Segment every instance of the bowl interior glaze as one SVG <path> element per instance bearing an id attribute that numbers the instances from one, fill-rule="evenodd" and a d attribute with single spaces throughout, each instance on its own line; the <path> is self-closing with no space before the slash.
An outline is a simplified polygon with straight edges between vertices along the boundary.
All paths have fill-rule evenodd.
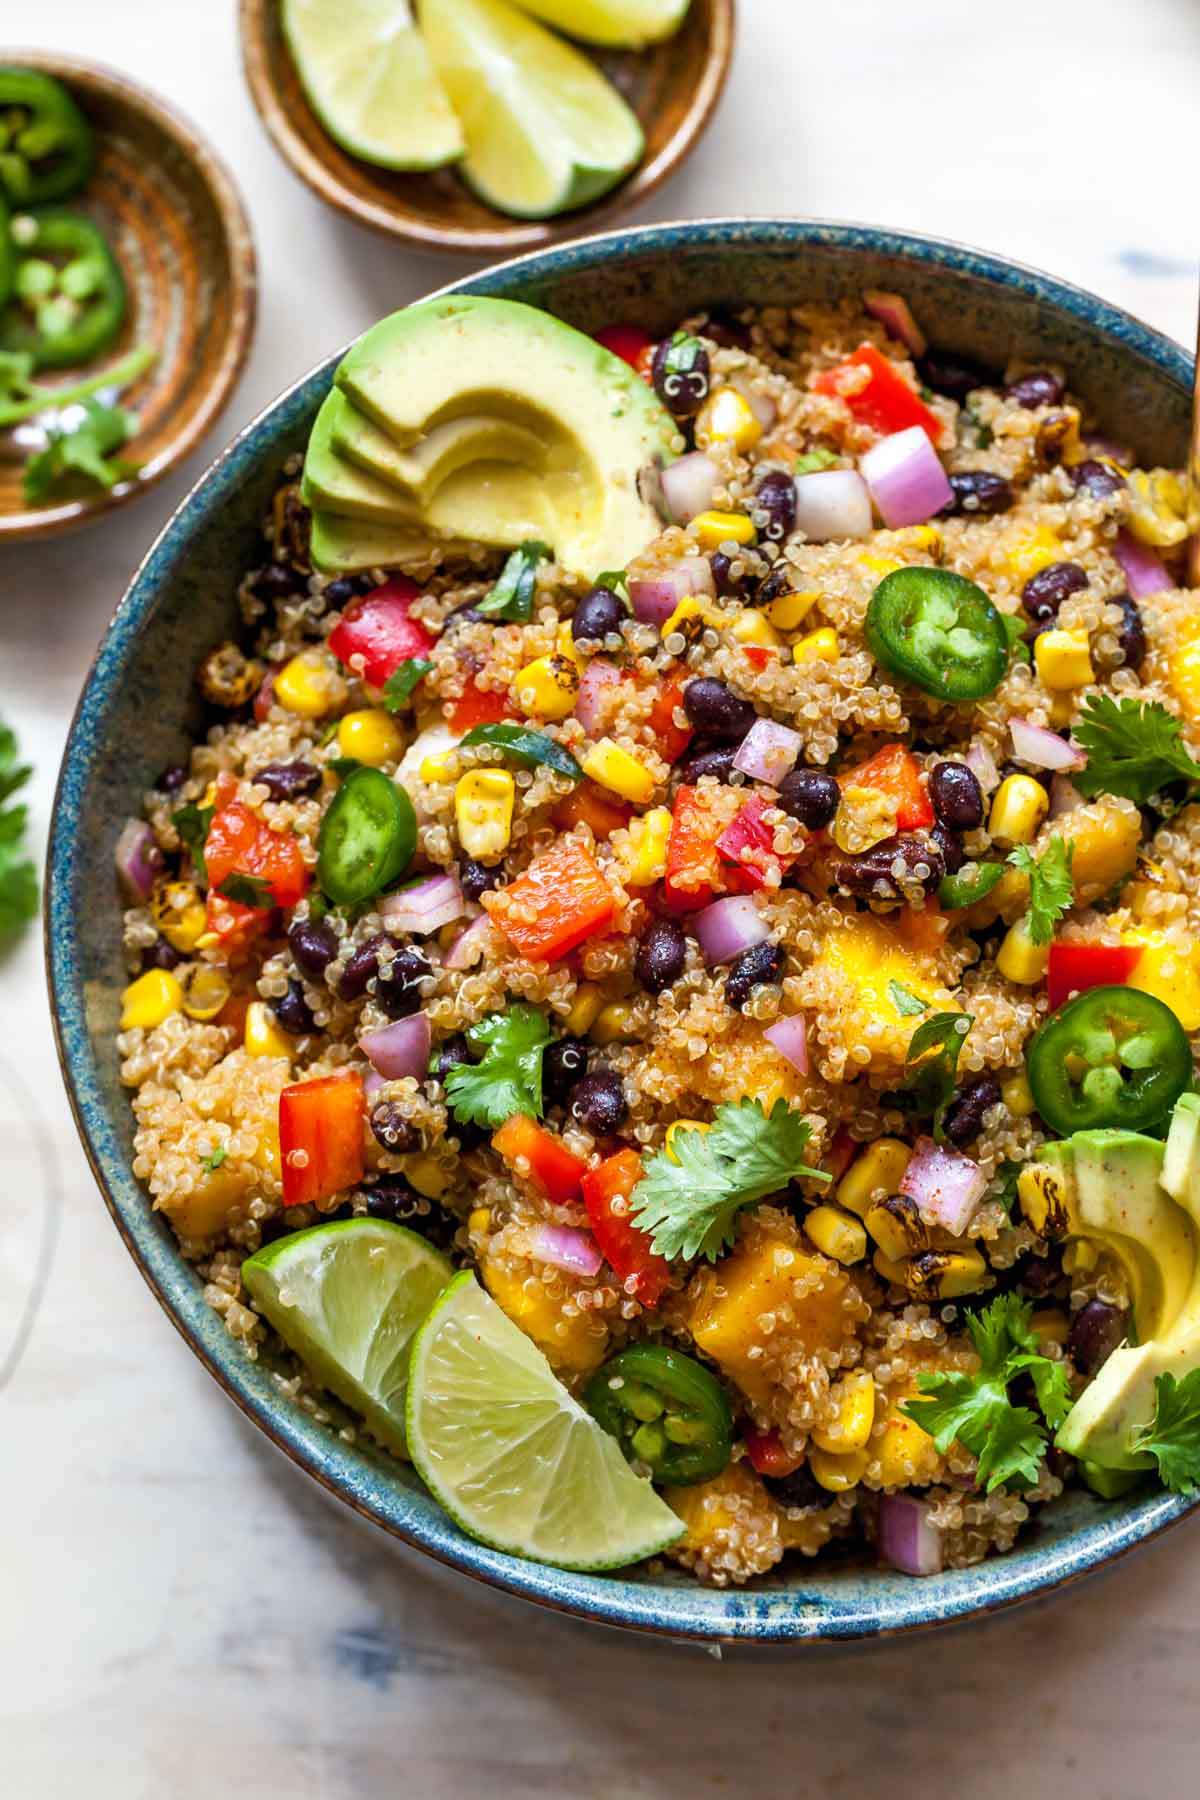
<path id="1" fill-rule="evenodd" d="M 232 1398 L 291 1458 L 357 1511 L 445 1563 L 530 1600 L 592 1620 L 671 1637 L 767 1643 L 849 1639 L 925 1628 L 1032 1598 L 1109 1562 L 1186 1515 L 1188 1503 L 1165 1494 L 1110 1504 L 1076 1493 L 1048 1508 L 1013 1553 L 973 1569 L 915 1581 L 854 1559 L 807 1565 L 796 1559 L 746 1591 L 707 1590 L 672 1571 L 591 1577 L 544 1568 L 486 1549 L 464 1537 L 407 1470 L 360 1444 L 352 1447 L 279 1398 L 266 1365 L 249 1363 L 203 1300 L 199 1284 L 131 1171 L 132 1118 L 114 1043 L 124 971 L 112 855 L 119 829 L 158 770 L 181 759 L 194 713 L 190 672 L 199 656 L 235 624 L 234 591 L 241 572 L 261 553 L 257 529 L 283 457 L 301 446 L 337 362 L 332 356 L 253 421 L 198 483 L 155 543 L 119 606 L 82 695 L 62 768 L 48 855 L 47 958 L 63 1071 L 84 1144 L 115 1222 L 165 1311 Z M 1161 464 L 1185 460 L 1192 366 L 1183 349 L 1096 298 L 1029 270 L 963 247 L 861 227 L 798 221 L 712 221 L 610 234 L 528 257 L 456 284 L 454 289 L 530 300 L 587 329 L 627 316 L 663 328 L 700 303 L 775 305 L 856 295 L 869 286 L 899 288 L 934 344 L 1001 367 L 1013 354 L 1062 363 L 1103 428 Z"/>

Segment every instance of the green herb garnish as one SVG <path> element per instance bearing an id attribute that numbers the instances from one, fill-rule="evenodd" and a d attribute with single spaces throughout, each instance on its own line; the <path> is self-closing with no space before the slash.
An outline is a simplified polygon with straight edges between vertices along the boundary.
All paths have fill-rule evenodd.
<path id="1" fill-rule="evenodd" d="M 0 428 L 18 423 L 44 411 L 59 410 L 104 390 L 119 391 L 137 379 L 156 360 L 156 349 L 142 344 L 107 368 L 66 386 L 53 386 L 32 381 L 34 356 L 29 352 L 0 352 Z"/>
<path id="2" fill-rule="evenodd" d="M 1103 694 L 1089 696 L 1074 729 L 1075 740 L 1088 756 L 1087 767 L 1072 776 L 1073 784 L 1085 795 L 1110 794 L 1127 797 L 1141 804 L 1174 780 L 1200 781 L 1200 764 L 1192 757 L 1182 739 L 1181 723 L 1157 701 L 1145 702 Z"/>
<path id="3" fill-rule="evenodd" d="M 207 883 L 207 870 L 204 855 L 204 847 L 215 809 L 211 806 L 201 807 L 192 801 L 171 814 L 171 821 L 190 856 L 201 881 Z"/>
<path id="4" fill-rule="evenodd" d="M 389 712 L 399 712 L 407 706 L 417 686 L 434 665 L 428 659 L 412 658 L 403 661 L 388 678 L 382 689 L 383 702 Z"/>
<path id="5" fill-rule="evenodd" d="M 794 474 L 803 475 L 823 471 L 835 465 L 839 460 L 838 455 L 825 448 L 818 448 L 797 456 L 794 465 Z"/>
<path id="6" fill-rule="evenodd" d="M 593 587 L 606 589 L 620 597 L 628 598 L 628 575 L 624 569 L 604 570 L 594 578 Z"/>
<path id="7" fill-rule="evenodd" d="M 498 1127 L 516 1113 L 540 1119 L 543 1115 L 542 1064 L 544 1051 L 551 1038 L 546 1016 L 524 1003 L 511 1005 L 506 1012 L 492 1014 L 469 1028 L 467 1035 L 472 1044 L 486 1050 L 479 1064 L 457 1064 L 445 1078 L 446 1096 L 457 1122 Z"/>
<path id="8" fill-rule="evenodd" d="M 487 595 L 477 603 L 477 611 L 484 616 L 509 622 L 524 622 L 530 619 L 536 590 L 536 577 L 539 563 L 553 554 L 550 547 L 538 540 L 527 540 L 510 554 L 496 583 Z"/>
<path id="9" fill-rule="evenodd" d="M 271 884 L 261 877 L 232 870 L 216 888 L 217 893 L 232 903 L 259 910 L 268 910 L 273 907 L 274 901 Z"/>
<path id="10" fill-rule="evenodd" d="M 937 1013 L 916 1027 L 909 1042 L 906 1057 L 904 1082 L 901 1090 L 886 1096 L 888 1102 L 923 1117 L 933 1117 L 935 1138 L 942 1139 L 942 1117 L 955 1091 L 957 1080 L 957 1066 L 963 1044 L 974 1021 L 973 1016 L 965 1013 Z"/>
<path id="11" fill-rule="evenodd" d="M 31 778 L 31 767 L 17 763 L 17 740 L 12 729 L 0 724 L 0 937 L 13 934 L 37 915 L 39 896 L 39 885 L 33 860 L 23 854 L 28 811 L 24 803 L 8 804 L 11 799 Z"/>
<path id="12" fill-rule="evenodd" d="M 1155 1383 L 1156 1408 L 1153 1421 L 1134 1433 L 1130 1447 L 1136 1452 L 1153 1456 L 1157 1464 L 1159 1477 L 1165 1486 L 1172 1491 L 1190 1495 L 1200 1487 L 1200 1368 L 1195 1368 L 1178 1380 L 1170 1373 L 1160 1374 Z"/>
<path id="13" fill-rule="evenodd" d="M 1054 935 L 1055 926 L 1074 902 L 1074 885 L 1072 873 L 1074 845 L 1055 834 L 1039 857 L 1027 845 L 1020 846 L 1009 855 L 1008 863 L 1028 876 L 1030 887 L 1029 907 L 1024 919 L 1029 939 L 1035 946 L 1048 946 Z"/>
<path id="14" fill-rule="evenodd" d="M 228 1152 L 225 1146 L 218 1145 L 209 1153 L 198 1158 L 199 1164 L 209 1172 L 214 1172 L 221 1167 L 227 1158 Z"/>
<path id="15" fill-rule="evenodd" d="M 526 767 L 534 768 L 545 765 L 575 781 L 582 779 L 583 771 L 575 757 L 548 734 L 517 724 L 494 723 L 477 726 L 468 731 L 461 741 L 463 747 L 488 746 L 499 750 L 506 756 Z"/>
<path id="16" fill-rule="evenodd" d="M 61 481 L 71 476 L 81 476 L 106 490 L 136 472 L 136 466 L 114 454 L 130 440 L 138 428 L 137 416 L 119 407 L 109 407 L 89 398 L 81 403 L 84 417 L 70 429 L 52 429 L 48 446 L 29 460 L 23 472 L 22 484 L 24 500 L 34 506 L 47 498 Z"/>
<path id="17" fill-rule="evenodd" d="M 928 1010 L 928 1005 L 909 989 L 895 979 L 888 982 L 888 992 L 897 1011 L 903 1016 L 917 1016 Z"/>

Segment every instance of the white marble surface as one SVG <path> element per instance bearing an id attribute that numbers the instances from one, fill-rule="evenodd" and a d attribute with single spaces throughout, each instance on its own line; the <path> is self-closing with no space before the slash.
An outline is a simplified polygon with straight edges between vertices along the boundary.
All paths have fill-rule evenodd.
<path id="1" fill-rule="evenodd" d="M 47 1241 L 41 1134 L 58 1164 L 63 1218 L 48 1283 L 22 1359 L 0 1400 L 0 1791 L 16 1800 L 207 1800 L 233 1791 L 297 1800 L 495 1796 L 835 1795 L 1057 1795 L 1060 1800 L 1127 1800 L 1197 1791 L 1200 1525 L 1053 1604 L 936 1639 L 754 1668 L 590 1634 L 444 1579 L 332 1507 L 227 1405 L 160 1314 L 112 1230 L 75 1143 L 54 1062 L 35 936 L 0 959 L 0 1372 Z M 1193 169 L 1200 35 L 1196 0 L 1010 0 L 1006 2 L 742 0 L 743 30 L 727 101 L 691 165 L 642 216 L 785 210 L 886 222 L 979 241 L 1087 284 L 1188 340 L 1196 309 Z M 116 64 L 172 98 L 216 139 L 244 187 L 262 254 L 262 314 L 251 364 L 225 419 L 188 470 L 99 531 L 43 547 L 5 549 L 0 567 L 0 706 L 38 767 L 31 797 L 40 842 L 69 715 L 96 639 L 140 554 L 208 455 L 283 384 L 377 316 L 459 271 L 461 263 L 406 254 L 329 214 L 277 162 L 242 88 L 229 0 L 51 0 L 20 8 L 9 0 L 0 29 Z"/>

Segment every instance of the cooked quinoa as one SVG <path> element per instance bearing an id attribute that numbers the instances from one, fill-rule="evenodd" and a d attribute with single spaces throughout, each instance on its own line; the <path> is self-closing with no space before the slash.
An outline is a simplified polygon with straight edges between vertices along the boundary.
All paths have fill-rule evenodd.
<path id="1" fill-rule="evenodd" d="M 484 547 L 430 551 L 400 590 L 430 667 L 390 711 L 360 654 L 335 655 L 328 641 L 395 573 L 327 581 L 310 569 L 297 465 L 284 468 L 261 563 L 240 584 L 241 642 L 216 646 L 197 676 L 212 721 L 188 758 L 144 796 L 154 885 L 124 919 L 131 982 L 119 1044 L 137 1121 L 135 1170 L 247 1357 L 271 1335 L 239 1279 L 242 1260 L 285 1232 L 367 1213 L 411 1226 L 470 1267 L 575 1391 L 625 1346 L 649 1342 L 687 1353 L 721 1383 L 735 1426 L 725 1470 L 666 1492 L 688 1527 L 673 1555 L 702 1581 L 741 1584 L 796 1553 L 878 1538 L 881 1496 L 917 1495 L 952 1568 L 1004 1551 L 1073 1471 L 1046 1434 L 1035 1478 L 986 1488 L 970 1448 L 936 1442 L 904 1409 L 927 1378 L 979 1369 L 965 1314 L 1010 1291 L 1028 1298 L 1042 1349 L 1077 1389 L 1098 1365 L 1076 1323 L 1097 1304 L 1123 1323 L 1131 1301 L 1121 1267 L 1104 1254 L 1039 1238 L 1014 1201 L 1014 1176 L 1048 1138 L 1026 1075 L 1025 1051 L 1048 1014 L 1047 949 L 1026 930 L 1032 875 L 1009 857 L 1069 846 L 1069 894 L 1053 922 L 1055 945 L 1144 947 L 1142 987 L 1200 1028 L 1200 807 L 1079 790 L 1069 734 L 1096 695 L 1163 706 L 1199 754 L 1200 662 L 1192 597 L 1178 588 L 1174 476 L 1136 472 L 1070 397 L 1068 371 L 1024 366 L 986 373 L 915 362 L 869 313 L 848 303 L 682 320 L 703 353 L 703 405 L 677 419 L 682 449 L 708 457 L 709 502 L 689 524 L 670 524 L 632 561 L 596 636 L 572 632 L 590 584 L 542 555 L 527 621 L 480 614 L 506 558 Z M 588 1172 L 625 1153 L 662 1159 L 671 1125 L 710 1126 L 722 1104 L 782 1102 L 810 1127 L 807 1177 L 740 1209 L 717 1261 L 675 1255 L 650 1287 L 632 1264 L 586 1274 L 545 1261 L 546 1227 L 599 1231 L 587 1184 L 550 1199 L 535 1138 L 507 1154 L 451 1104 L 452 1072 L 483 1053 L 465 1033 L 521 1005 L 546 1021 L 540 1132 Z M 884 579 L 906 569 L 966 577 L 1013 626 L 1004 674 L 983 696 L 951 704 L 885 667 L 868 643 L 868 610 Z M 446 871 L 458 884 L 453 915 L 427 933 L 389 923 L 384 898 L 330 906 L 315 881 L 321 825 L 352 764 L 381 769 L 409 794 L 417 829 L 407 880 Z M 888 432 L 864 404 L 867 344 L 918 408 L 953 495 L 933 517 L 863 536 L 806 534 L 806 476 L 848 475 Z M 281 1093 L 352 1071 L 365 1081 L 360 1172 L 349 1185 L 293 1202 L 279 1138 Z M 973 1169 L 970 1212 L 954 1229 L 912 1199 L 890 1210 L 908 1241 L 878 1240 L 910 1156 L 936 1147 Z M 566 850 L 596 886 L 596 925 L 562 950 L 546 943 L 546 895 L 526 876 Z M 968 1018 L 937 1118 L 920 1107 L 913 1029 Z M 372 1069 L 361 1040 L 419 1012 L 431 1029 L 430 1071 L 387 1078 Z M 587 774 L 460 742 L 469 725 L 509 720 L 543 733 Z M 787 781 L 746 774 L 736 760 L 755 720 L 785 728 Z M 740 896 L 755 928 L 717 952 L 702 923 L 714 903 Z M 1162 560 L 1161 591 L 1131 599 L 1124 545 Z M 969 904 L 947 905 L 947 881 L 1000 861 L 1003 877 Z M 637 597 L 683 570 L 682 606 L 657 622 Z M 486 800 L 482 826 L 463 802 L 480 770 L 512 808 Z M 282 862 L 237 856 L 265 830 L 287 849 Z M 293 1362 L 292 1396 L 319 1407 L 317 1385 Z M 793 1018 L 804 1028 L 785 1056 L 766 1033 Z M 530 671 L 540 668 L 569 695 L 565 717 Z M 741 425 L 721 436 L 718 400 L 735 395 Z M 636 1203 L 618 1194 L 612 1213 L 636 1236 Z"/>

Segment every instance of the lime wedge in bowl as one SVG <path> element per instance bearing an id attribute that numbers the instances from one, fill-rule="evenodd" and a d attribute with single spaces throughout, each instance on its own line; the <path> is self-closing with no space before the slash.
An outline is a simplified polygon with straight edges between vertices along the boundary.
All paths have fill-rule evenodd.
<path id="1" fill-rule="evenodd" d="M 391 170 L 424 170 L 458 160 L 465 148 L 461 129 L 414 22 L 408 0 L 283 0 L 282 19 L 285 37 L 306 95 L 329 135 L 351 155 Z"/>
<path id="2" fill-rule="evenodd" d="M 519 0 L 522 8 L 548 23 L 581 40 L 613 48 L 639 49 L 670 37 L 680 28 L 691 0 Z"/>
<path id="3" fill-rule="evenodd" d="M 416 1233 L 398 1225 L 365 1217 L 325 1224 L 286 1236 L 248 1258 L 241 1269 L 244 1285 L 265 1317 L 319 1381 L 365 1420 L 379 1440 L 398 1455 L 407 1455 L 404 1421 L 410 1350 L 414 1336 L 453 1274 L 450 1262 Z"/>
<path id="4" fill-rule="evenodd" d="M 683 1522 L 626 1462 L 617 1443 L 571 1395 L 553 1373 L 545 1357 L 467 1271 L 455 1278 L 435 1305 L 413 1346 L 407 1407 L 407 1435 L 413 1462 L 429 1489 L 465 1532 L 494 1548 L 561 1568 L 594 1571 L 624 1566 L 660 1552 L 683 1535 Z"/>
<path id="5" fill-rule="evenodd" d="M 636 116 L 589 58 L 502 0 L 419 0 L 420 21 L 435 68 L 462 123 L 467 149 L 459 172 L 484 202 L 515 217 L 544 218 L 584 205 L 613 188 L 640 160 L 645 142 Z"/>

